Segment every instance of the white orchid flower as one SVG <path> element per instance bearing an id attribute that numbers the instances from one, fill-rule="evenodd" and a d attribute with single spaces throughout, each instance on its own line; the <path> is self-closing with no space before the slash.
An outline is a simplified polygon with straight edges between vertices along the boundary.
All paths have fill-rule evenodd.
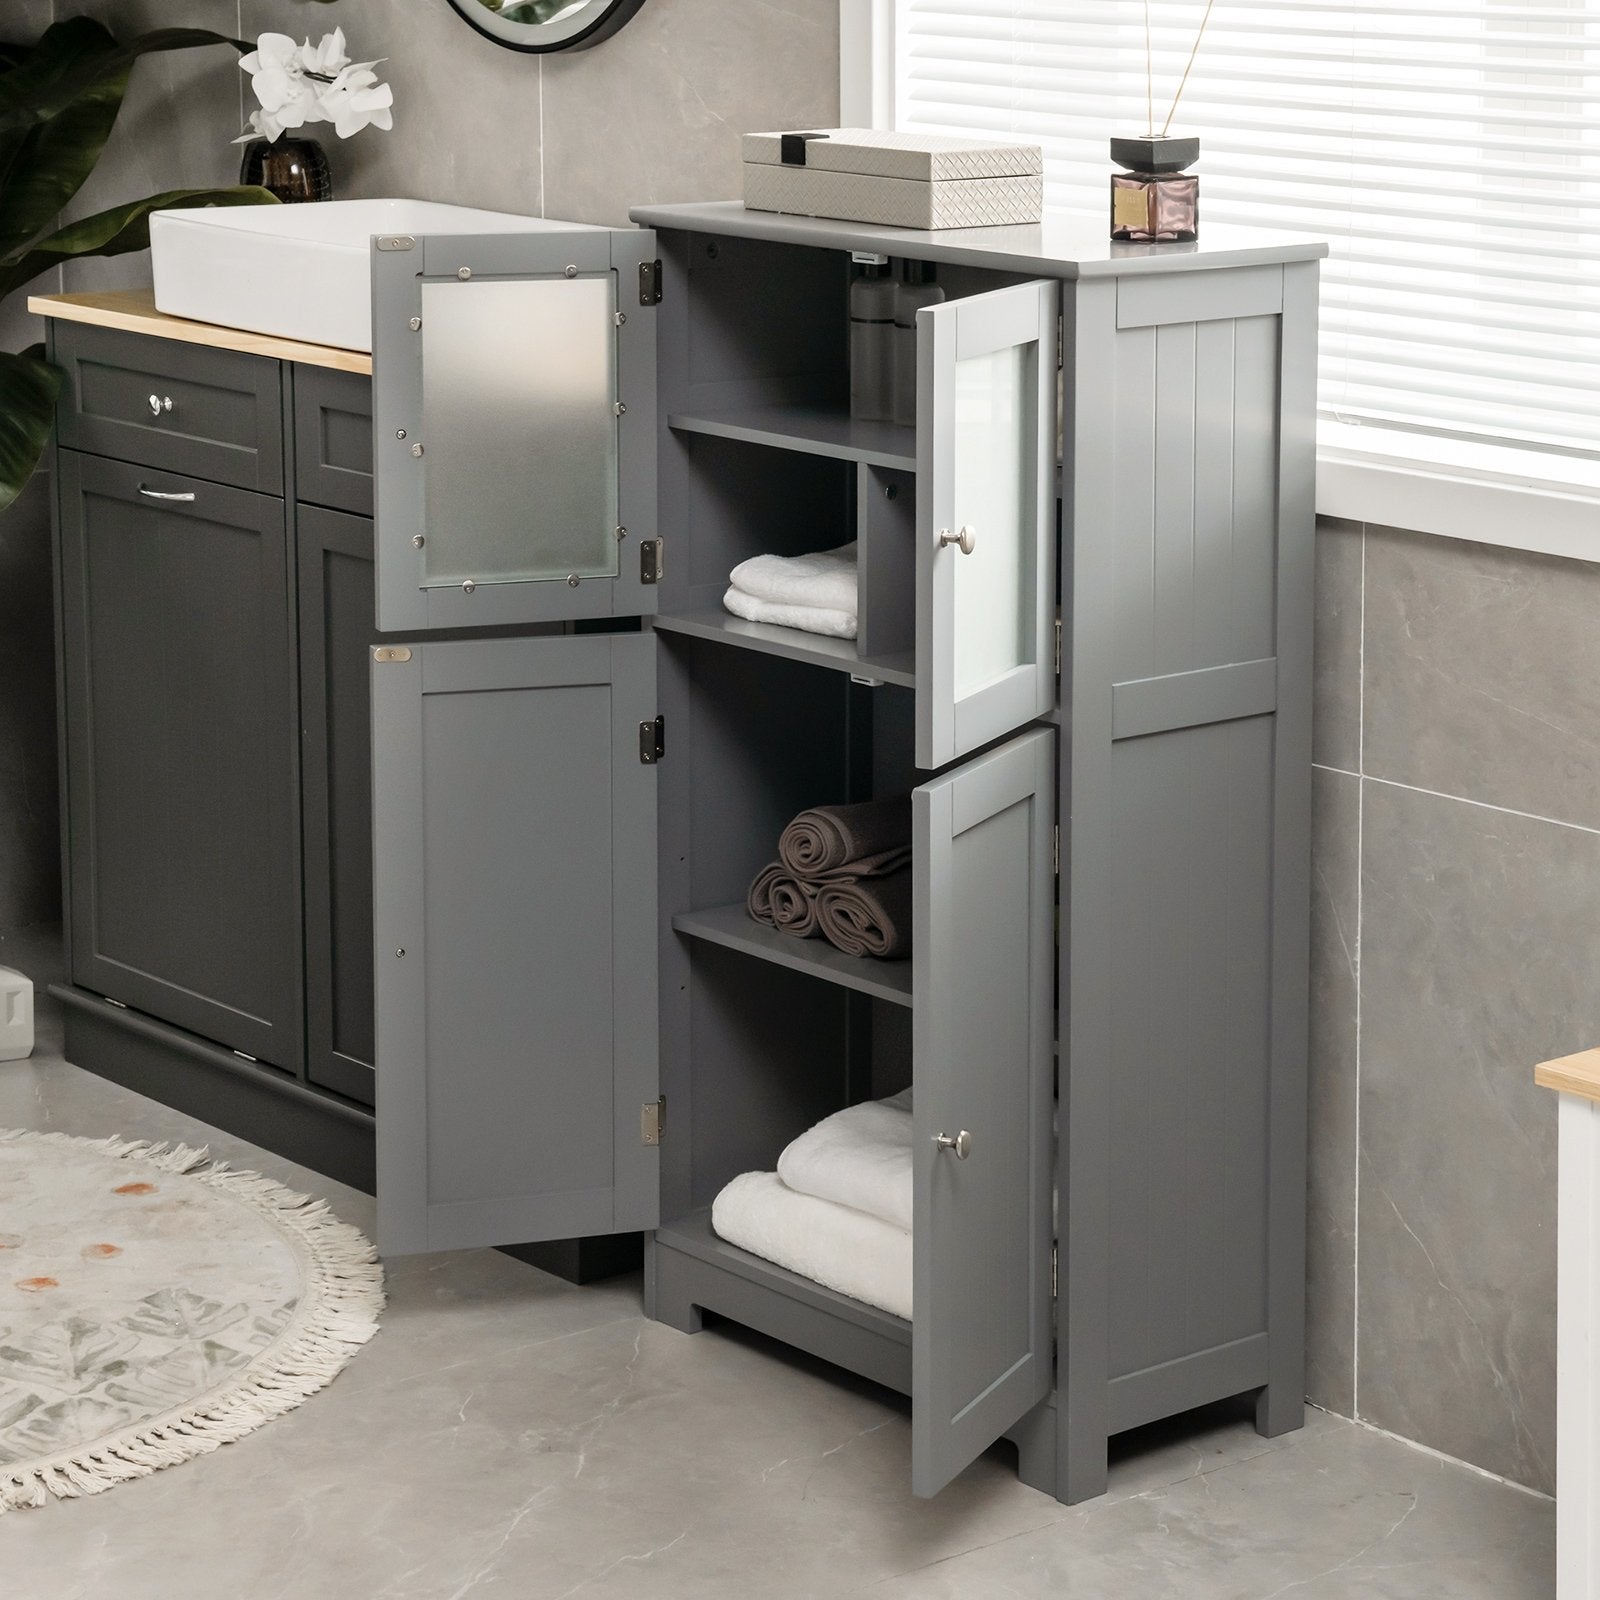
<path id="1" fill-rule="evenodd" d="M 371 63 L 346 67 L 320 97 L 320 104 L 327 119 L 333 122 L 337 136 L 346 140 L 369 125 L 385 130 L 392 128 L 392 88 L 378 82 Z"/>
<path id="2" fill-rule="evenodd" d="M 379 62 L 352 63 L 340 27 L 313 46 L 309 38 L 299 45 L 288 35 L 266 32 L 258 38 L 256 50 L 241 58 L 240 69 L 248 73 L 260 108 L 249 116 L 249 130 L 237 143 L 258 136 L 270 140 L 311 123 L 332 122 L 339 137 L 348 138 L 365 127 L 392 128 L 392 89 L 379 83 L 373 69 Z"/>

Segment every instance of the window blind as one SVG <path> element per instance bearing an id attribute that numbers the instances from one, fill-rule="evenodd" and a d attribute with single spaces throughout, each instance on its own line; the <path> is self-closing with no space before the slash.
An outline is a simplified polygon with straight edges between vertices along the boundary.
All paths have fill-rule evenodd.
<path id="1" fill-rule="evenodd" d="M 1600 454 L 1600 0 L 1218 0 L 1171 130 L 1201 135 L 1201 224 L 1225 222 L 1321 235 L 1334 247 L 1324 275 L 1321 407 L 1337 419 Z M 1206 7 L 1205 0 L 1151 0 L 1148 53 L 1142 0 L 894 0 L 894 103 L 897 128 L 1019 137 L 1045 146 L 1047 204 L 1107 215 L 1108 135 L 1161 129 Z"/>

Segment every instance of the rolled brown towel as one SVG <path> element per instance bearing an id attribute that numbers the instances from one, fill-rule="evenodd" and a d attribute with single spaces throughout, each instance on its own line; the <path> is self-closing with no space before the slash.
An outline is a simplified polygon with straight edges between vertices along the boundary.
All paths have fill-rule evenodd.
<path id="1" fill-rule="evenodd" d="M 772 862 L 762 869 L 753 881 L 747 895 L 747 911 L 753 919 L 796 937 L 807 938 L 820 936 L 816 913 L 817 887 L 803 882 L 790 873 L 781 862 Z"/>
<path id="2" fill-rule="evenodd" d="M 775 861 L 763 867 L 752 882 L 747 894 L 747 911 L 753 919 L 770 926 L 775 925 L 775 918 L 771 902 L 772 889 L 776 882 L 788 874 L 781 862 Z"/>
<path id="3" fill-rule="evenodd" d="M 885 876 L 857 880 L 842 878 L 824 884 L 818 897 L 817 917 L 822 933 L 832 944 L 849 955 L 898 960 L 911 953 L 913 878 L 911 867 L 907 865 Z"/>
<path id="4" fill-rule="evenodd" d="M 821 930 L 818 919 L 818 887 L 785 873 L 773 881 L 770 894 L 774 924 L 780 932 L 799 938 L 820 937 Z"/>
<path id="5" fill-rule="evenodd" d="M 813 877 L 846 867 L 853 862 L 910 846 L 912 822 L 910 796 L 902 796 L 854 804 L 814 807 L 799 814 L 785 829 L 779 841 L 779 854 L 785 866 L 798 877 Z"/>

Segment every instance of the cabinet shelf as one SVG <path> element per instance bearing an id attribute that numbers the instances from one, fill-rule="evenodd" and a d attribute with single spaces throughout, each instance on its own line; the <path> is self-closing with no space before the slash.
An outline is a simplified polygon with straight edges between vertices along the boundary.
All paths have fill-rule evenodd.
<path id="1" fill-rule="evenodd" d="M 669 426 L 676 431 L 711 435 L 793 451 L 914 472 L 917 466 L 916 429 L 911 426 L 852 418 L 844 407 L 817 404 L 746 408 L 706 413 L 676 413 L 669 415 Z"/>
<path id="2" fill-rule="evenodd" d="M 832 638 L 782 626 L 746 621 L 716 607 L 670 615 L 660 615 L 653 620 L 656 628 L 775 655 L 905 687 L 916 687 L 914 651 L 882 656 L 861 656 L 854 641 Z"/>
<path id="3" fill-rule="evenodd" d="M 655 1233 L 656 1244 L 675 1249 L 744 1282 L 772 1291 L 791 1307 L 796 1302 L 885 1339 L 894 1345 L 909 1348 L 912 1324 L 905 1319 L 834 1290 L 732 1244 L 718 1236 L 712 1227 L 710 1206 L 660 1224 Z M 817 1352 L 840 1364 L 854 1365 L 825 1349 Z M 896 1381 L 890 1385 L 906 1393 L 907 1386 Z"/>
<path id="4" fill-rule="evenodd" d="M 911 963 L 908 959 L 885 961 L 848 955 L 821 939 L 799 939 L 756 922 L 741 903 L 704 911 L 677 914 L 671 923 L 678 933 L 739 951 L 899 1005 L 913 1005 Z"/>

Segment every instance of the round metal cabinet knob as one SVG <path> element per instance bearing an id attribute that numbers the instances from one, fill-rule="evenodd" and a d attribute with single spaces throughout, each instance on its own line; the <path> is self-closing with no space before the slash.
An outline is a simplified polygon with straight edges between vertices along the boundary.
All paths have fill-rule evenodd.
<path id="1" fill-rule="evenodd" d="M 971 555 L 975 547 L 975 530 L 964 524 L 957 533 L 947 529 L 940 530 L 939 543 L 940 548 L 954 544 L 963 555 Z"/>
<path id="2" fill-rule="evenodd" d="M 954 1137 L 940 1133 L 935 1135 L 933 1141 L 938 1149 L 952 1151 L 959 1160 L 966 1160 L 970 1155 L 973 1141 L 971 1133 L 966 1130 L 960 1130 Z"/>
<path id="3" fill-rule="evenodd" d="M 170 396 L 160 396 L 156 394 L 150 394 L 147 402 L 152 415 L 159 417 L 163 412 L 170 413 L 173 409 L 173 402 Z"/>

